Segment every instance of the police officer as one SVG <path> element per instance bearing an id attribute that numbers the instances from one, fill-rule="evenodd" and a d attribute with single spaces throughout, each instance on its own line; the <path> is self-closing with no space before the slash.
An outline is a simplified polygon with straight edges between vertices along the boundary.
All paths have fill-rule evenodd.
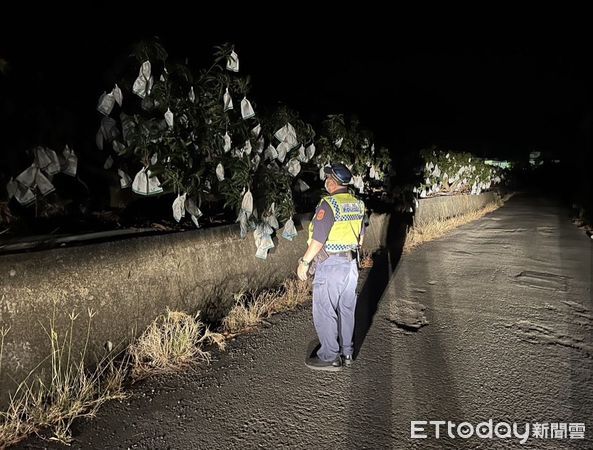
<path id="1" fill-rule="evenodd" d="M 306 280 L 311 264 L 315 265 L 315 273 L 313 283 L 313 321 L 321 345 L 316 355 L 307 360 L 306 365 L 312 369 L 334 371 L 341 370 L 342 364 L 350 366 L 352 362 L 353 346 L 354 317 L 356 304 L 356 290 L 358 278 L 357 252 L 362 242 L 364 232 L 363 221 L 365 210 L 364 203 L 349 192 L 347 186 L 353 177 L 350 171 L 344 164 L 336 163 L 324 169 L 326 175 L 325 188 L 329 195 L 322 198 L 309 227 L 308 249 L 299 261 L 297 273 L 301 280 Z"/>

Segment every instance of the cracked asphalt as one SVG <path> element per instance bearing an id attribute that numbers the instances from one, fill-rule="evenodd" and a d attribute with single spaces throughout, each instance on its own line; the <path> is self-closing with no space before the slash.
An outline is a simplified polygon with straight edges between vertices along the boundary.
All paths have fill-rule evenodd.
<path id="1" fill-rule="evenodd" d="M 76 422 L 72 447 L 90 449 L 190 449 L 299 448 L 316 449 L 535 448 L 540 449 L 593 448 L 593 316 L 592 281 L 593 241 L 569 221 L 568 212 L 552 199 L 518 194 L 496 211 L 406 255 L 396 265 L 394 255 L 380 254 L 371 273 L 362 274 L 356 337 L 357 357 L 354 367 L 335 373 L 310 371 L 303 361 L 316 342 L 310 307 L 272 317 L 269 325 L 255 333 L 238 337 L 226 352 L 215 355 L 213 363 L 183 374 L 158 377 L 134 386 L 128 400 L 107 404 L 94 420 Z M 435 437 L 434 429 L 425 428 L 426 439 L 411 439 L 410 421 L 440 420 L 476 424 L 491 419 L 498 422 L 537 423 L 585 423 L 584 439 L 530 437 L 523 446 L 517 438 Z M 35 438 L 22 443 L 23 448 L 63 448 L 56 444 Z"/>

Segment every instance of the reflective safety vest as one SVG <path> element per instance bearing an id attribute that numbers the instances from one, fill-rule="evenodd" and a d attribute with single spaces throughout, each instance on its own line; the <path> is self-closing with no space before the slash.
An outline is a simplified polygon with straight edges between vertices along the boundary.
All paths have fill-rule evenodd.
<path id="1" fill-rule="evenodd" d="M 364 202 L 358 199 L 349 193 L 340 193 L 323 197 L 318 206 L 325 200 L 331 208 L 334 215 L 334 222 L 324 247 L 328 253 L 337 253 L 356 249 L 358 245 L 365 211 L 365 207 Z M 308 245 L 313 240 L 314 217 L 309 226 L 309 234 Z"/>

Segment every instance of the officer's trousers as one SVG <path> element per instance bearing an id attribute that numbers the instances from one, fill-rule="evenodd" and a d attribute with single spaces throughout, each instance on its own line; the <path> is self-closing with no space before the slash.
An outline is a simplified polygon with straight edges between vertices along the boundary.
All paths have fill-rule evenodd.
<path id="1" fill-rule="evenodd" d="M 354 321 L 357 296 L 356 291 L 358 279 L 358 273 L 357 262 L 342 256 L 331 256 L 317 266 L 313 283 L 313 319 L 315 327 L 321 346 L 317 353 L 320 359 L 326 361 L 333 361 L 339 354 L 348 355 L 353 355 L 353 343 Z"/>

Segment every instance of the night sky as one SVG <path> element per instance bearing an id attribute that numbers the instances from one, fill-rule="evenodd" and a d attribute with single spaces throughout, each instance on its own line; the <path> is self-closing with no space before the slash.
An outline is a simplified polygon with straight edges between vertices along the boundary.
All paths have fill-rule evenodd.
<path id="1" fill-rule="evenodd" d="M 134 19 L 117 9 L 97 8 L 91 12 L 69 11 L 79 18 L 44 19 L 41 13 L 11 30 L 4 29 L 0 47 L 0 57 L 8 61 L 8 72 L 1 76 L 5 145 L 19 148 L 38 144 L 58 145 L 52 141 L 72 142 L 75 147 L 92 146 L 100 115 L 94 110 L 98 96 L 117 82 L 117 67 L 125 61 L 132 44 L 143 38 L 158 35 L 173 60 L 188 57 L 195 68 L 210 64 L 213 45 L 234 41 L 241 61 L 241 73 L 252 75 L 252 98 L 258 103 L 284 102 L 301 112 L 305 119 L 317 120 L 328 113 L 356 114 L 366 126 L 375 131 L 378 140 L 396 153 L 414 151 L 433 143 L 486 156 L 525 157 L 530 150 L 538 149 L 564 155 L 579 151 L 591 126 L 592 104 L 591 45 L 586 27 L 578 19 L 583 16 L 576 10 L 566 19 L 555 18 L 545 22 L 533 17 L 512 21 L 496 18 L 488 23 L 486 12 L 467 19 L 409 17 L 398 12 L 376 11 L 351 15 L 347 21 L 327 11 L 309 10 L 294 4 L 294 15 L 251 9 L 190 13 L 186 6 L 172 9 L 159 20 Z M 41 106 L 45 112 L 30 114 L 31 106 Z M 3 100 L 14 99 L 10 106 Z"/>

